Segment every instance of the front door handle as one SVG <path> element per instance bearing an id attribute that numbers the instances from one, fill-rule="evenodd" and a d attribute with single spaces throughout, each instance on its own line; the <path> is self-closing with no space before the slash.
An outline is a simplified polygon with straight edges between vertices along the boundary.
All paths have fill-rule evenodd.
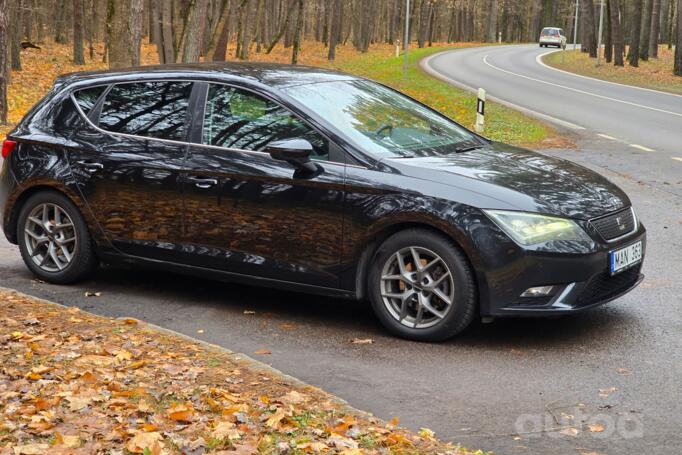
<path id="1" fill-rule="evenodd" d="M 82 160 L 77 162 L 77 164 L 81 165 L 87 172 L 92 173 L 103 169 L 105 167 L 102 163 L 84 160 Z"/>
<path id="2" fill-rule="evenodd" d="M 192 182 L 194 182 L 195 186 L 199 188 L 206 189 L 210 188 L 218 184 L 218 180 L 214 178 L 192 177 L 188 177 L 187 179 Z"/>

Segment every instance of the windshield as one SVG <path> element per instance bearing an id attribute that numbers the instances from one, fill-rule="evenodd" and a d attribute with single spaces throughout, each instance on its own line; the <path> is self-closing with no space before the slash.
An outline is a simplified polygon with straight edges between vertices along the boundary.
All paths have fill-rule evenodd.
<path id="1" fill-rule="evenodd" d="M 407 157 L 440 155 L 453 153 L 481 145 L 475 136 L 455 123 L 399 93 L 375 83 L 360 80 L 328 82 L 295 86 L 283 89 L 286 93 L 337 128 L 360 149 L 379 157 Z"/>

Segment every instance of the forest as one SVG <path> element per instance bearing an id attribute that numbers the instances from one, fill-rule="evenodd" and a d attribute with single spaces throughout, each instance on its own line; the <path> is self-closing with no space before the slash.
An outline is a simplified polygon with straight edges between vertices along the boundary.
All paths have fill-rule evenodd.
<path id="1" fill-rule="evenodd" d="M 334 60 L 338 46 L 351 46 L 361 54 L 377 43 L 426 47 L 438 43 L 471 42 L 536 42 L 541 29 L 547 26 L 563 27 L 569 43 L 580 42 L 582 51 L 597 58 L 599 20 L 602 9 L 601 0 L 558 0 L 410 0 L 408 12 L 405 0 L 0 0 L 0 88 L 0 124 L 7 121 L 7 87 L 13 71 L 22 71 L 21 53 L 23 49 L 37 47 L 48 41 L 72 46 L 73 64 L 84 64 L 86 59 L 99 59 L 112 68 L 140 65 L 140 46 L 145 40 L 155 46 L 159 63 L 241 60 L 248 60 L 255 53 L 269 54 L 277 45 L 289 49 L 292 63 L 298 63 L 303 43 L 311 41 L 324 44 L 325 58 Z M 656 58 L 660 44 L 675 50 L 672 73 L 682 77 L 682 15 L 682 0 L 603 0 L 603 56 L 606 62 L 618 66 L 637 67 L 640 61 Z M 404 35 L 406 15 L 409 19 L 410 33 L 407 40 Z M 578 15 L 576 35 L 575 24 L 576 11 Z"/>

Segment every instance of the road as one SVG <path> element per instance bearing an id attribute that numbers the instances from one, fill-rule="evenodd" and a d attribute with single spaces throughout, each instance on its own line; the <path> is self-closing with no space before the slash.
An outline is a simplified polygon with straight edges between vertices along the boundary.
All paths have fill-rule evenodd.
<path id="1" fill-rule="evenodd" d="M 679 264 L 682 247 L 682 199 L 673 185 L 664 185 L 658 178 L 642 179 L 637 169 L 650 169 L 652 156 L 661 156 L 661 174 L 678 164 L 660 151 L 646 153 L 586 130 L 576 130 L 578 150 L 553 150 L 545 152 L 573 160 L 598 170 L 627 191 L 648 230 L 648 246 L 644 272 L 648 277 L 638 289 L 610 304 L 582 315 L 553 319 L 510 319 L 475 325 L 450 342 L 435 344 L 410 342 L 386 336 L 366 304 L 216 282 L 149 271 L 108 268 L 100 270 L 91 280 L 74 286 L 55 286 L 35 281 L 23 265 L 15 247 L 0 239 L 0 285 L 104 315 L 134 317 L 254 356 L 276 368 L 337 395 L 354 405 L 384 418 L 400 417 L 401 426 L 432 428 L 440 438 L 503 454 L 576 454 L 677 453 L 682 445 L 682 385 L 682 314 Z M 351 338 L 374 338 L 374 344 L 354 345 Z M 102 292 L 101 297 L 85 297 L 86 290 Z M 257 356 L 255 350 L 270 349 L 273 355 Z M 546 99 L 547 111 L 554 111 L 554 98 Z M 594 432 L 576 422 L 578 418 L 593 426 Z M 580 428 L 576 435 L 566 427 Z"/>
<path id="2" fill-rule="evenodd" d="M 538 61 L 541 55 L 551 51 L 533 44 L 473 48 L 435 55 L 423 64 L 441 76 L 473 88 L 483 87 L 492 96 L 521 107 L 581 136 L 597 136 L 621 146 L 614 149 L 628 158 L 613 164 L 613 169 L 653 183 L 659 187 L 682 196 L 682 96 L 621 85 L 566 73 L 546 66 Z"/>

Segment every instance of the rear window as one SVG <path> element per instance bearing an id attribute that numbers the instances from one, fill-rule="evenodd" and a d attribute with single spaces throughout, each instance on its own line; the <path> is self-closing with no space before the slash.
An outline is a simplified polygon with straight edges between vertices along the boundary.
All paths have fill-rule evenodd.
<path id="1" fill-rule="evenodd" d="M 128 83 L 115 85 L 107 94 L 103 104 L 99 120 L 100 127 L 108 131 L 162 139 L 179 140 L 184 140 L 187 120 L 187 110 L 192 86 L 192 82 L 167 81 L 169 82 L 150 82 Z"/>
<path id="2" fill-rule="evenodd" d="M 74 93 L 74 97 L 78 105 L 87 116 L 91 110 L 105 90 L 107 86 L 99 86 L 80 90 Z"/>
<path id="3" fill-rule="evenodd" d="M 559 36 L 559 29 L 551 28 L 544 28 L 541 33 L 543 34 L 541 35 L 558 36 Z"/>

